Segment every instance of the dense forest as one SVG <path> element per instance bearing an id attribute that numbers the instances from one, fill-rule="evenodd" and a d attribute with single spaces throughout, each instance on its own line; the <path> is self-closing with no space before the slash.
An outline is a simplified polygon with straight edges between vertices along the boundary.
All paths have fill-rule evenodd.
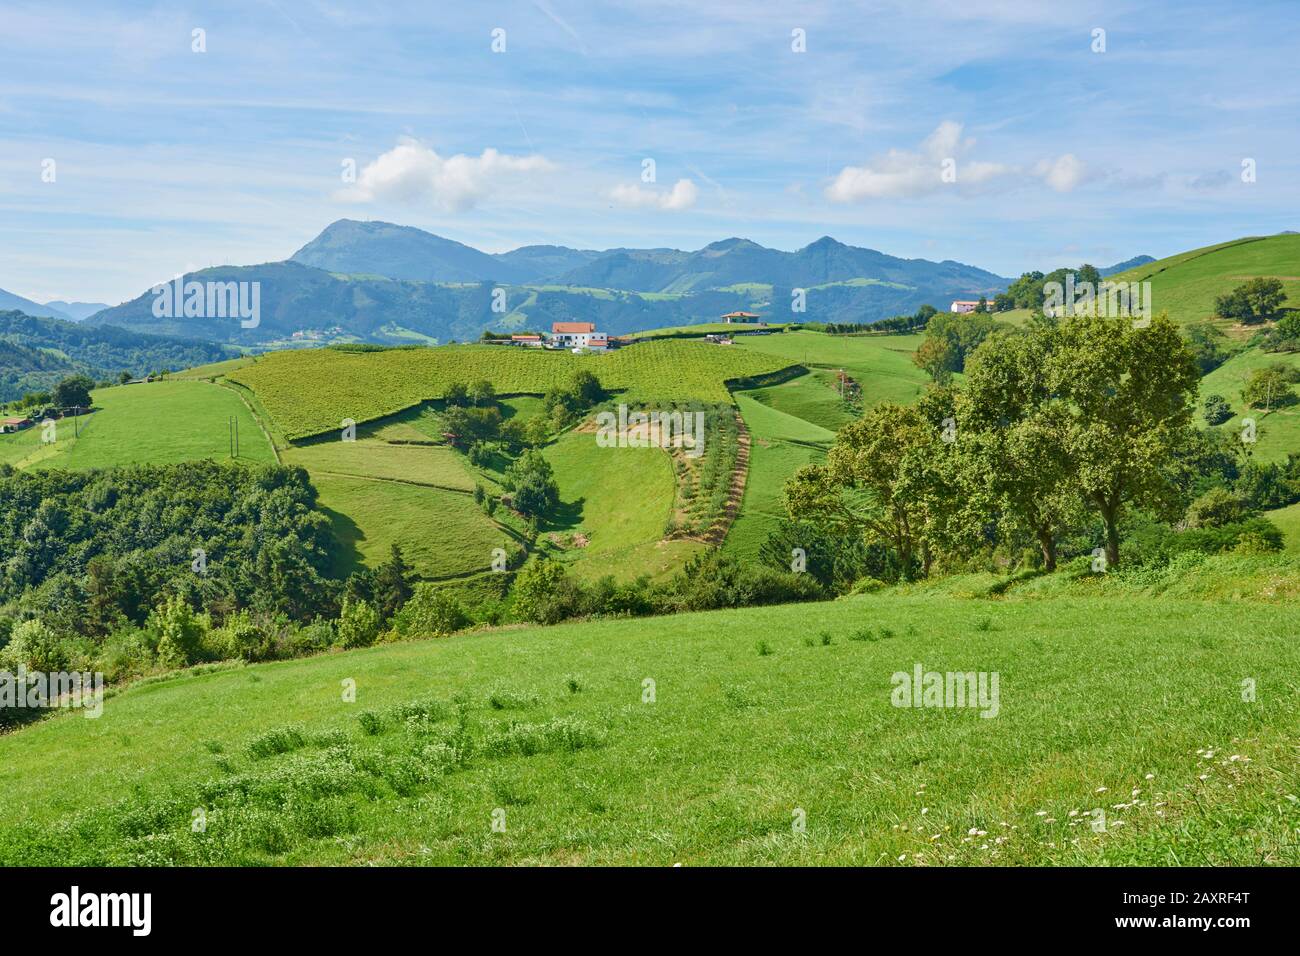
<path id="1" fill-rule="evenodd" d="M 232 357 L 236 353 L 228 347 L 198 340 L 160 336 L 134 332 L 111 326 L 91 326 L 54 319 L 33 317 L 20 312 L 0 312 L 0 402 L 12 401 L 28 393 L 47 391 L 59 380 L 75 374 L 85 374 L 96 380 L 117 379 L 123 371 L 139 376 L 165 369 L 183 369 Z"/>

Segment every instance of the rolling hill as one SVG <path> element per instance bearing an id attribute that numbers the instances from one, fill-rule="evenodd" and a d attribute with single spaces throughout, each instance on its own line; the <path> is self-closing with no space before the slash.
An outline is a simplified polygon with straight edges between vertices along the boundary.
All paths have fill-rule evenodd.
<path id="1" fill-rule="evenodd" d="M 117 328 L 35 316 L 12 311 L 0 313 L 0 402 L 10 401 L 28 392 L 48 389 L 62 378 L 75 374 L 85 374 L 94 379 L 115 378 L 124 370 L 139 376 L 165 368 L 178 369 L 231 357 L 235 352 L 228 347 L 201 340 L 154 335 Z"/>
<path id="2" fill-rule="evenodd" d="M 32 316 L 70 320 L 72 316 L 51 305 L 43 305 L 10 292 L 0 289 L 0 312 L 7 311 L 17 311 Z"/>
<path id="3" fill-rule="evenodd" d="M 1115 281 L 1132 282 L 1150 281 L 1154 312 L 1167 311 L 1174 320 L 1182 324 L 1215 319 L 1214 306 L 1215 298 L 1256 277 L 1280 278 L 1288 297 L 1288 306 L 1293 309 L 1300 308 L 1300 234 L 1282 234 L 1274 236 L 1248 237 L 1189 251 L 1136 266 L 1110 277 Z M 1217 320 L 1225 327 L 1233 324 L 1225 320 Z"/>
<path id="4" fill-rule="evenodd" d="M 60 300 L 53 300 L 45 304 L 47 308 L 56 309 L 62 316 L 66 316 L 74 321 L 80 321 L 98 312 L 111 307 L 107 303 L 89 302 L 71 302 Z"/>

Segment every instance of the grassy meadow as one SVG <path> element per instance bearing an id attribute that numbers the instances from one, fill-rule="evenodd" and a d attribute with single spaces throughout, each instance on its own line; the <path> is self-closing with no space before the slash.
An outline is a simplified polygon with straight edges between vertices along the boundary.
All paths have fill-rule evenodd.
<path id="1" fill-rule="evenodd" d="M 594 431 L 569 432 L 545 450 L 562 495 L 558 513 L 539 529 L 556 557 L 566 563 L 580 578 L 591 579 L 611 574 L 620 580 L 633 580 L 645 574 L 655 579 L 672 573 L 704 545 L 688 540 L 664 540 L 665 527 L 674 503 L 675 478 L 668 453 L 662 448 L 603 448 L 597 445 Z"/>
<path id="2" fill-rule="evenodd" d="M 206 458 L 224 459 L 230 456 L 228 420 L 233 417 L 238 420 L 241 459 L 248 461 L 274 462 L 271 445 L 244 403 L 234 391 L 201 381 L 171 380 L 94 390 L 92 397 L 96 410 L 75 423 L 69 418 L 57 422 L 57 441 L 43 445 L 40 426 L 12 435 L 0 435 L 0 460 L 19 467 L 85 469 L 116 467 L 136 463 L 169 463 Z"/>
<path id="3" fill-rule="evenodd" d="M 98 721 L 67 712 L 0 738 L 0 864 L 78 863 L 479 864 L 1211 865 L 1300 864 L 1300 763 L 1297 752 L 1300 603 L 1246 603 L 1095 593 L 978 601 L 941 593 L 863 595 L 828 603 L 495 631 L 175 677 L 128 688 L 108 698 Z M 998 673 L 997 716 L 985 719 L 978 709 L 892 707 L 892 674 L 925 670 Z M 191 832 L 193 810 L 206 813 L 206 832 Z M 344 703 L 341 687 L 355 680 L 357 702 Z M 1242 699 L 1246 678 L 1255 681 L 1254 699 Z"/>
<path id="4" fill-rule="evenodd" d="M 336 558 L 334 572 L 346 576 L 363 564 L 374 568 L 388 559 L 392 543 L 400 544 L 405 559 L 421 578 L 442 579 L 490 570 L 494 549 L 510 546 L 509 535 L 483 513 L 468 494 L 414 484 L 372 478 L 312 473 L 312 482 L 319 492 L 319 506 L 330 519 L 342 547 Z"/>
<path id="5" fill-rule="evenodd" d="M 1215 298 L 1256 277 L 1280 278 L 1288 298 L 1287 308 L 1300 308 L 1300 235 L 1289 234 L 1264 237 L 1250 237 L 1190 251 L 1142 265 L 1108 278 L 1114 281 L 1151 281 L 1153 312 L 1167 311 L 1172 319 L 1182 324 L 1215 319 L 1214 306 Z M 1222 326 L 1231 324 L 1223 320 L 1215 320 Z"/>
<path id="6" fill-rule="evenodd" d="M 1278 408 L 1266 413 L 1263 409 L 1247 409 L 1241 394 L 1249 374 L 1254 370 L 1275 364 L 1284 364 L 1300 369 L 1300 354 L 1266 353 L 1256 347 L 1236 355 L 1201 380 L 1200 399 L 1212 394 L 1220 394 L 1226 399 L 1236 415 L 1220 427 L 1240 433 L 1242 428 L 1241 421 L 1242 417 L 1252 417 L 1256 423 L 1256 442 L 1253 455 L 1259 462 L 1284 461 L 1288 453 L 1300 451 L 1300 403 Z M 1297 394 L 1297 385 L 1290 388 L 1292 394 Z"/>

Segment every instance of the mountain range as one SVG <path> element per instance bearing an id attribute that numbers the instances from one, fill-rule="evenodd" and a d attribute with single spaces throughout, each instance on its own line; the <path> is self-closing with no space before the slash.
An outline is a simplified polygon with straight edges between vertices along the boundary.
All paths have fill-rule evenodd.
<path id="1" fill-rule="evenodd" d="M 796 317 L 811 321 L 865 322 L 912 311 L 927 302 L 942 308 L 952 299 L 994 295 L 1010 281 L 991 272 L 957 262 L 898 258 L 824 237 L 794 252 L 767 248 L 746 239 L 730 238 L 691 252 L 665 248 L 589 250 L 534 244 L 496 255 L 408 226 L 345 219 L 333 223 L 284 262 L 210 268 L 186 277 L 188 281 L 260 282 L 261 314 L 257 327 L 245 329 L 235 319 L 154 316 L 152 292 L 90 316 L 89 322 L 163 334 L 208 338 L 253 347 L 290 343 L 294 332 L 306 332 L 305 340 L 356 339 L 384 342 L 471 340 L 487 329 L 547 328 L 552 321 L 587 320 L 614 334 L 711 320 L 728 311 L 747 310 L 777 318 Z M 804 289 L 805 313 L 792 312 L 795 289 Z"/>
<path id="2" fill-rule="evenodd" d="M 962 262 L 901 258 L 823 237 L 793 252 L 768 248 L 745 238 L 727 238 L 693 251 L 664 248 L 579 249 L 552 245 L 532 245 L 494 254 L 410 226 L 344 219 L 334 222 L 285 261 L 204 269 L 185 278 L 202 282 L 259 282 L 261 311 L 256 327 L 244 328 L 236 318 L 155 317 L 150 289 L 120 305 L 87 313 L 92 304 L 57 302 L 42 307 L 18 297 L 0 298 L 0 307 L 165 335 L 207 339 L 254 348 L 338 340 L 442 342 L 477 338 L 485 330 L 545 329 L 554 321 L 585 319 L 614 334 L 710 321 L 727 312 L 743 309 L 776 319 L 862 323 L 911 312 L 927 302 L 943 310 L 952 299 L 990 298 L 1011 280 Z M 1139 257 L 1101 271 L 1108 274 L 1151 259 Z M 798 300 L 805 302 L 804 312 L 793 311 Z"/>

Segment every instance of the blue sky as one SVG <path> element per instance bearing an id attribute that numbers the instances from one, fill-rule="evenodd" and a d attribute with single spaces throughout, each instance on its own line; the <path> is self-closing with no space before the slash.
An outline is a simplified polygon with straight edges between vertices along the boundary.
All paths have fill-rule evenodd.
<path id="1" fill-rule="evenodd" d="M 1007 275 L 1087 261 L 1103 265 L 1141 253 L 1160 256 L 1242 235 L 1300 229 L 1300 22 L 1295 3 L 1050 3 L 968 0 L 790 4 L 699 0 L 369 3 L 234 0 L 218 4 L 4 2 L 0 34 L 0 287 L 36 299 L 124 300 L 182 269 L 281 260 L 340 217 L 383 219 L 416 226 L 495 252 L 527 244 L 695 248 L 732 235 L 791 250 L 825 235 L 902 256 L 960 260 Z M 1254 160 L 1255 182 L 1242 182 L 1242 162 Z M 504 30 L 504 52 L 491 49 L 497 29 Z M 646 159 L 654 160 L 654 182 L 642 179 Z"/>

